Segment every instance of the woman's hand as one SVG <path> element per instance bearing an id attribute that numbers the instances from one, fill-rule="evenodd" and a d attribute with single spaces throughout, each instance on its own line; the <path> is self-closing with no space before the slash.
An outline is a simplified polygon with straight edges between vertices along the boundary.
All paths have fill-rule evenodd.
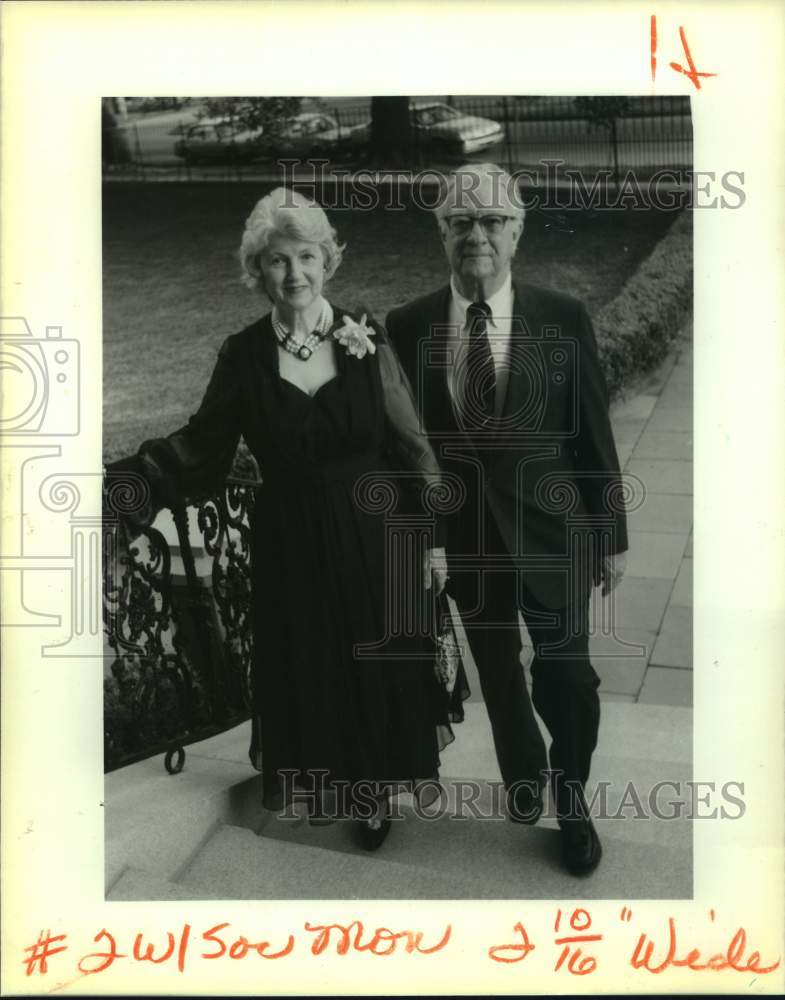
<path id="1" fill-rule="evenodd" d="M 444 547 L 426 549 L 424 560 L 424 585 L 426 590 L 430 590 L 433 584 L 436 597 L 443 592 L 448 575 L 446 555 Z"/>
<path id="2" fill-rule="evenodd" d="M 626 567 L 626 554 L 622 553 L 604 557 L 601 562 L 599 575 L 602 588 L 601 594 L 604 597 L 611 593 L 618 585 L 622 580 Z"/>

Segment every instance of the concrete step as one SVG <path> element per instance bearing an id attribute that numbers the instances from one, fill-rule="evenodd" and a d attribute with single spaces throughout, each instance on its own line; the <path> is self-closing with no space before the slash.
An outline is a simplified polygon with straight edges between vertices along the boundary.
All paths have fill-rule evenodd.
<path id="1" fill-rule="evenodd" d="M 380 851 L 368 854 L 355 844 L 350 825 L 339 821 L 327 827 L 273 820 L 259 833 L 233 826 L 221 826 L 188 867 L 175 887 L 164 886 L 167 895 L 153 898 L 182 898 L 181 890 L 194 899 L 222 898 L 239 899 L 514 899 L 591 898 L 684 898 L 692 895 L 691 835 L 688 822 L 660 823 L 658 835 L 652 836 L 654 820 L 598 820 L 597 825 L 604 847 L 603 863 L 589 879 L 576 880 L 561 868 L 559 832 L 551 822 L 535 827 L 522 827 L 507 820 L 455 819 L 446 817 L 428 822 L 404 807 Z M 111 898 L 134 898 L 126 893 L 148 888 L 136 878 L 118 881 Z"/>
<path id="2" fill-rule="evenodd" d="M 544 817 L 535 828 L 510 823 L 499 806 L 499 793 L 487 782 L 500 780 L 486 711 L 483 703 L 468 703 L 465 723 L 454 727 L 456 741 L 442 752 L 441 781 L 447 797 L 434 821 L 422 817 L 423 810 L 412 811 L 410 797 L 400 797 L 402 819 L 395 822 L 389 838 L 378 853 L 359 857 L 370 872 L 376 898 L 402 898 L 397 866 L 391 881 L 381 877 L 389 863 L 411 869 L 407 890 L 416 898 L 552 898 L 575 895 L 575 881 L 561 869 L 559 832 L 555 819 Z M 692 829 L 683 804 L 680 818 L 660 819 L 652 815 L 649 801 L 655 794 L 661 815 L 676 809 L 668 803 L 689 803 L 689 781 L 692 775 L 692 712 L 688 709 L 610 703 L 604 706 L 599 744 L 593 763 L 589 796 L 604 782 L 608 817 L 594 819 L 604 847 L 604 862 L 591 878 L 580 882 L 580 892 L 588 898 L 677 898 L 692 895 Z M 316 828 L 305 821 L 281 821 L 270 815 L 261 832 L 263 840 L 325 852 L 343 864 L 347 855 L 359 856 L 345 823 Z M 297 875 L 312 880 L 306 892 L 319 898 L 345 894 L 348 886 L 334 883 L 332 862 L 327 884 L 321 886 L 319 871 Z M 480 791 L 474 805 L 478 818 L 455 806 L 459 780 Z M 438 875 L 443 881 L 432 897 L 425 896 L 425 886 Z M 666 781 L 675 782 L 679 791 L 666 787 L 656 796 L 657 783 Z M 637 800 L 648 818 L 638 816 Z"/>
<path id="3" fill-rule="evenodd" d="M 247 725 L 220 737 L 220 760 L 191 754 L 188 772 L 176 777 L 149 772 L 144 780 L 127 778 L 117 796 L 134 842 L 125 837 L 125 859 L 110 887 L 108 899 L 293 899 L 297 898 L 500 899 L 604 898 L 684 898 L 692 895 L 692 828 L 688 819 L 635 818 L 636 801 L 649 813 L 649 798 L 659 782 L 676 782 L 680 793 L 664 788 L 658 799 L 663 809 L 672 801 L 688 801 L 692 753 L 691 710 L 657 705 L 604 704 L 599 745 L 593 761 L 590 797 L 599 782 L 605 783 L 608 814 L 621 813 L 623 818 L 594 818 L 605 850 L 602 864 L 590 878 L 577 881 L 561 868 L 559 833 L 554 819 L 545 816 L 535 828 L 518 825 L 506 819 L 490 784 L 500 778 L 484 703 L 469 703 L 464 724 L 455 727 L 456 741 L 442 753 L 441 777 L 447 799 L 434 820 L 426 818 L 402 795 L 400 815 L 381 850 L 368 854 L 355 844 L 349 823 L 315 827 L 301 820 L 283 821 L 260 807 L 258 779 L 247 780 L 248 767 L 238 764 L 247 748 Z M 476 814 L 456 808 L 458 781 L 471 781 L 477 791 Z M 150 782 L 169 793 L 164 803 Z M 222 789 L 218 776 L 221 766 L 229 786 Z M 123 861 L 115 844 L 115 869 Z M 171 839 L 180 841 L 176 852 Z"/>
<path id="4" fill-rule="evenodd" d="M 105 884 L 109 889 L 127 868 L 143 870 L 164 879 L 173 880 L 209 837 L 217 824 L 227 821 L 249 826 L 260 822 L 261 782 L 247 758 L 247 739 L 239 727 L 231 732 L 234 744 L 245 743 L 245 763 L 223 750 L 229 733 L 187 748 L 185 768 L 181 774 L 170 775 L 164 769 L 161 755 L 105 775 Z"/>
<path id="5" fill-rule="evenodd" d="M 575 895 L 575 882 L 561 869 L 559 829 L 554 818 L 543 817 L 535 828 L 514 824 L 498 809 L 492 809 L 493 796 L 487 785 L 474 804 L 475 816 L 455 808 L 453 779 L 446 781 L 447 807 L 433 820 L 401 803 L 388 840 L 367 862 L 376 867 L 392 861 L 416 871 L 409 884 L 416 887 L 425 876 L 443 875 L 446 892 L 429 898 L 550 898 Z M 670 766 L 663 773 L 657 762 L 635 761 L 635 787 L 642 809 L 637 807 L 628 790 L 628 772 L 609 762 L 603 776 L 609 782 L 607 818 L 593 818 L 604 847 L 604 862 L 593 876 L 580 884 L 580 894 L 592 898 L 676 898 L 692 896 L 692 828 L 684 805 L 679 819 L 659 819 L 651 814 L 648 801 L 650 789 L 664 779 L 684 784 L 690 773 Z M 312 827 L 304 820 L 294 824 L 272 818 L 260 832 L 265 840 L 307 848 L 319 847 L 336 857 L 358 853 L 343 822 L 324 827 Z M 689 792 L 676 795 L 669 789 L 659 796 L 660 816 L 675 810 L 671 803 L 689 800 Z M 322 897 L 322 888 L 317 884 L 308 891 Z M 482 779 L 473 779 L 473 783 L 482 787 Z"/>
<path id="6" fill-rule="evenodd" d="M 191 888 L 171 881 L 160 875 L 134 867 L 128 867 L 115 880 L 106 895 L 107 901 L 176 900 L 190 900 L 195 898 Z"/>
<path id="7" fill-rule="evenodd" d="M 316 834 L 333 829 L 345 842 L 345 850 L 329 849 L 319 844 L 318 836 L 312 843 L 294 842 L 233 826 L 225 826 L 218 830 L 184 873 L 180 885 L 194 889 L 194 898 L 269 899 L 344 899 L 471 898 L 469 883 L 461 883 L 459 873 L 454 881 L 452 873 L 421 871 L 378 853 L 371 854 L 354 845 L 349 824 L 341 822 L 328 827 L 311 828 Z"/>

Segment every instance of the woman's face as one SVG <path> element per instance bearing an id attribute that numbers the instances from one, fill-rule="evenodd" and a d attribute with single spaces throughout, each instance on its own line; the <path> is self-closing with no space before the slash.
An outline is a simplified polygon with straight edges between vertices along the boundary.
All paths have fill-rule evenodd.
<path id="1" fill-rule="evenodd" d="M 260 267 L 264 289 L 274 304 L 285 311 L 304 311 L 321 295 L 325 277 L 325 266 L 323 253 L 319 244 L 275 235 L 261 254 Z"/>

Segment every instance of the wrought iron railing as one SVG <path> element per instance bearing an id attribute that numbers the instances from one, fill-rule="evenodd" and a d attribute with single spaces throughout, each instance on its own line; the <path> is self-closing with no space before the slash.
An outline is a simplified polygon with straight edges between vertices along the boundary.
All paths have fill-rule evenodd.
<path id="1" fill-rule="evenodd" d="M 183 768 L 186 746 L 235 726 L 250 717 L 252 644 L 250 539 L 256 484 L 229 479 L 216 496 L 170 509 L 178 541 L 175 549 L 156 525 L 137 529 L 116 504 L 112 510 L 111 491 L 107 491 L 110 512 L 104 533 L 104 626 L 107 654 L 104 687 L 105 772 L 163 752 L 166 769 L 174 774 Z"/>

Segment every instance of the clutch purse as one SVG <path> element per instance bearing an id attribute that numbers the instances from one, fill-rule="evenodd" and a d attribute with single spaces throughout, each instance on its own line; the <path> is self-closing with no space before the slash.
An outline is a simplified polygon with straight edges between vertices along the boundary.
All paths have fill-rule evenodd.
<path id="1" fill-rule="evenodd" d="M 447 695 L 452 695 L 456 686 L 456 682 L 461 664 L 461 653 L 455 632 L 446 596 L 442 593 L 436 600 L 436 647 L 434 665 L 435 676 L 438 683 Z"/>
<path id="2" fill-rule="evenodd" d="M 440 751 L 455 740 L 450 724 L 463 722 L 464 718 L 463 702 L 470 697 L 471 693 L 463 664 L 461 647 L 458 643 L 446 594 L 444 591 L 435 599 L 433 684 L 435 689 L 438 721 L 437 726 L 438 741 Z"/>

